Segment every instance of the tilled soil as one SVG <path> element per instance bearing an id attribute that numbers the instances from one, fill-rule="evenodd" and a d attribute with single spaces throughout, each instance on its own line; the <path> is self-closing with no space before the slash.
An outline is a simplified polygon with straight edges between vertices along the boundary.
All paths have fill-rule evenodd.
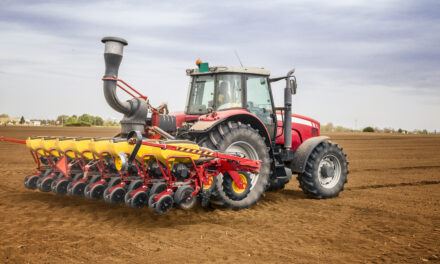
<path id="1" fill-rule="evenodd" d="M 308 199 L 301 191 L 296 180 L 292 180 L 283 191 L 267 192 L 257 205 L 251 208 L 239 211 L 198 207 L 191 211 L 171 210 L 167 215 L 159 215 L 146 208 L 135 210 L 122 205 L 118 206 L 95 201 L 28 190 L 23 185 L 24 176 L 33 172 L 35 166 L 25 146 L 9 143 L 0 143 L 0 263 L 173 263 L 230 262 L 260 263 L 440 263 L 440 136 L 369 134 L 330 134 L 333 141 L 341 145 L 348 156 L 350 172 L 345 190 L 337 198 L 325 200 Z M 24 139 L 29 135 L 113 136 L 119 129 L 101 128 L 17 128 L 1 127 L 0 135 Z"/>

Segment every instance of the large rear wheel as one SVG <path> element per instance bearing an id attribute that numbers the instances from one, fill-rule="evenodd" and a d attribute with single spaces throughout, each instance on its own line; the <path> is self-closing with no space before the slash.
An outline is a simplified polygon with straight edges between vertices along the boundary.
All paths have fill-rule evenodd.
<path id="1" fill-rule="evenodd" d="M 270 174 L 270 163 L 269 150 L 264 138 L 253 128 L 240 122 L 229 121 L 223 123 L 212 129 L 210 133 L 200 141 L 201 145 L 214 150 L 219 150 L 229 154 L 237 153 L 249 159 L 258 160 L 262 161 L 260 172 L 249 175 L 250 181 L 250 189 L 246 196 L 239 199 L 236 197 L 230 197 L 224 189 L 224 178 L 229 176 L 218 175 L 214 181 L 215 187 L 213 191 L 216 199 L 228 206 L 235 209 L 239 209 L 246 208 L 254 204 L 261 198 L 267 187 Z"/>

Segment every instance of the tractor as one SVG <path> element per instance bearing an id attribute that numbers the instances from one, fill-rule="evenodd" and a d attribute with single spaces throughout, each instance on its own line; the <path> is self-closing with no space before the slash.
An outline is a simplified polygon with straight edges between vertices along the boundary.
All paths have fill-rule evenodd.
<path id="1" fill-rule="evenodd" d="M 185 70 L 190 79 L 190 84 L 184 112 L 168 113 L 166 105 L 152 109 L 146 96 L 139 96 L 124 102 L 118 99 L 115 91 L 119 86 L 118 71 L 122 60 L 124 47 L 128 44 L 126 40 L 116 37 L 106 37 L 101 40 L 105 45 L 104 55 L 106 66 L 104 78 L 104 92 L 106 100 L 111 107 L 124 115 L 121 124 L 122 129 L 120 137 L 125 137 L 134 130 L 140 132 L 144 138 L 152 139 L 162 137 L 174 140 L 193 141 L 201 147 L 249 159 L 262 161 L 259 171 L 241 179 L 250 185 L 250 191 L 242 197 L 229 195 L 231 179 L 222 174 L 215 177 L 211 194 L 214 201 L 225 204 L 235 209 L 246 208 L 256 203 L 262 196 L 266 190 L 281 190 L 291 179 L 293 174 L 297 174 L 300 188 L 311 198 L 325 199 L 337 196 L 343 189 L 347 181 L 348 167 L 346 156 L 341 147 L 330 141 L 328 136 L 320 136 L 320 123 L 313 119 L 292 113 L 292 97 L 297 91 L 297 83 L 293 68 L 284 76 L 272 78 L 268 70 L 256 67 L 212 66 L 197 59 L 197 68 Z M 285 80 L 284 97 L 284 107 L 275 107 L 273 98 L 272 83 Z"/>

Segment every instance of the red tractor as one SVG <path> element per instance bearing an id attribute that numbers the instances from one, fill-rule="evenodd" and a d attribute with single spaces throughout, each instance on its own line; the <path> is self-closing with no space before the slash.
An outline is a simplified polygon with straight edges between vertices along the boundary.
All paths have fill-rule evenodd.
<path id="1" fill-rule="evenodd" d="M 297 85 L 293 70 L 289 71 L 286 76 L 271 78 L 269 70 L 253 67 L 211 66 L 198 60 L 196 69 L 189 69 L 185 72 L 191 77 L 185 112 L 167 113 L 166 108 L 155 109 L 150 106 L 147 99 L 141 96 L 122 103 L 116 96 L 118 70 L 122 59 L 123 47 L 128 44 L 123 38 L 107 37 L 102 40 L 106 45 L 105 52 L 106 72 L 104 78 L 104 91 L 107 102 L 117 111 L 123 113 L 122 128 L 122 136 L 134 131 L 139 131 L 147 138 L 157 138 L 158 134 L 169 139 L 191 140 L 204 147 L 247 158 L 262 161 L 259 173 L 250 175 L 250 192 L 244 197 L 239 197 L 234 200 L 224 192 L 231 188 L 224 188 L 231 181 L 221 175 L 215 177 L 212 195 L 216 201 L 225 203 L 236 209 L 246 208 L 256 203 L 265 191 L 282 189 L 291 178 L 293 173 L 298 174 L 297 178 L 303 191 L 312 198 L 329 198 L 337 196 L 347 182 L 348 164 L 345 153 L 337 144 L 330 142 L 328 137 L 320 135 L 320 124 L 316 120 L 292 113 L 292 95 L 296 93 Z M 284 99 L 284 107 L 275 107 L 272 94 L 271 83 L 285 80 Z"/>

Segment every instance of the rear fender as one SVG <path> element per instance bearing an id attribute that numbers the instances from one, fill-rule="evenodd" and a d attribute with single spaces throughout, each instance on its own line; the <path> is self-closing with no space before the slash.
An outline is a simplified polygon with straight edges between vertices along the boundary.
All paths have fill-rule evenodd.
<path id="1" fill-rule="evenodd" d="M 230 121 L 240 122 L 244 124 L 249 124 L 252 128 L 257 129 L 259 133 L 265 140 L 268 147 L 272 146 L 271 145 L 271 140 L 270 135 L 266 127 L 259 118 L 245 110 L 237 110 L 239 109 L 230 112 L 228 111 L 220 111 L 215 118 L 207 117 L 210 115 L 203 116 L 191 127 L 189 131 L 190 133 L 199 134 L 207 133 L 208 132 L 221 123 L 225 122 Z"/>
<path id="2" fill-rule="evenodd" d="M 305 169 L 307 161 L 314 148 L 322 142 L 323 142 L 329 139 L 329 137 L 325 136 L 321 136 L 317 137 L 313 137 L 303 142 L 295 152 L 294 154 L 291 168 L 293 173 L 303 173 Z"/>

